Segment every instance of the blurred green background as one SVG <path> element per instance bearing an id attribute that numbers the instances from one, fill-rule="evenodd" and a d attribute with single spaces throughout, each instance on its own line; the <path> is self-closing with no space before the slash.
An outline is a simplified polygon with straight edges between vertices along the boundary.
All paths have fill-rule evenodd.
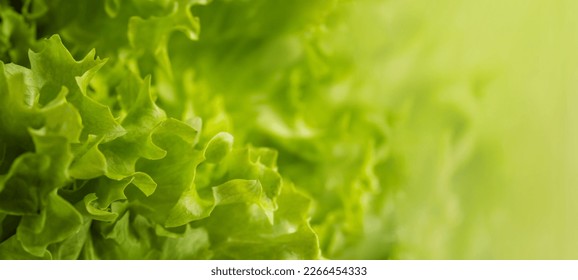
<path id="1" fill-rule="evenodd" d="M 359 57 L 365 60 L 367 73 L 372 77 L 370 90 L 377 100 L 382 99 L 400 113 L 399 121 L 393 127 L 393 153 L 403 154 L 407 168 L 406 179 L 391 202 L 396 206 L 392 216 L 398 225 L 395 235 L 397 243 L 393 257 L 405 259 L 487 258 L 496 259 L 574 259 L 578 257 L 578 228 L 577 147 L 577 48 L 578 22 L 575 15 L 578 4 L 572 1 L 399 1 L 367 2 L 365 7 L 353 13 L 354 30 L 350 34 L 360 46 Z"/>

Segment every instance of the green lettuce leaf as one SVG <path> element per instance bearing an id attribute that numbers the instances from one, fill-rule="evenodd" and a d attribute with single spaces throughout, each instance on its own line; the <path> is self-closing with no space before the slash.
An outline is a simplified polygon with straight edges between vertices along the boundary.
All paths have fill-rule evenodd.
<path id="1" fill-rule="evenodd" d="M 147 259 L 278 258 L 304 259 L 321 257 L 317 236 L 309 224 L 309 199 L 298 193 L 290 183 L 285 187 L 277 166 L 277 151 L 267 148 L 256 147 L 243 140 L 237 142 L 229 113 L 222 102 L 207 96 L 207 107 L 201 109 L 198 104 L 171 103 L 165 98 L 172 94 L 190 102 L 194 101 L 182 89 L 190 88 L 170 62 L 171 31 L 178 30 L 189 40 L 199 40 L 199 20 L 192 14 L 193 6 L 209 4 L 204 1 L 133 1 L 129 2 L 109 1 L 84 7 L 75 4 L 60 11 L 61 1 L 47 2 L 25 1 L 19 14 L 10 7 L 2 13 L 2 62 L 0 66 L 0 246 L 2 259 Z M 90 36 L 98 21 L 114 31 L 108 36 Z M 215 227 L 215 223 L 228 211 L 234 212 L 227 230 Z M 57 33 L 46 39 L 34 39 L 36 24 L 43 26 L 42 32 Z M 94 7 L 95 22 L 88 23 L 82 15 Z M 59 20 L 75 7 L 79 9 L 66 21 Z M 22 62 L 22 50 L 28 53 L 29 62 Z M 106 60 L 96 57 L 97 51 L 109 56 Z M 20 43 L 16 38 L 29 38 Z"/>

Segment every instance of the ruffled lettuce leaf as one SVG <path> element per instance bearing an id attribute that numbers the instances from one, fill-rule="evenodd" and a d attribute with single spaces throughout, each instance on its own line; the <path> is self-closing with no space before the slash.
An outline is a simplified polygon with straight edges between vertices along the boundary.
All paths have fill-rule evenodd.
<path id="1" fill-rule="evenodd" d="M 151 26 L 165 36 L 166 29 L 183 31 L 189 39 L 198 40 L 198 20 L 191 15 L 191 8 L 197 1 L 176 2 L 157 10 L 155 4 L 147 2 L 122 3 L 107 0 L 104 13 L 111 18 L 131 18 L 126 27 L 128 43 L 115 50 L 110 63 L 95 56 L 94 49 L 83 48 L 93 44 L 76 37 L 77 27 L 56 20 L 51 27 L 88 54 L 78 61 L 65 46 L 59 35 L 33 42 L 35 47 L 28 52 L 30 68 L 0 62 L 0 149 L 0 214 L 2 225 L 0 236 L 1 259 L 179 259 L 236 258 L 321 258 L 316 235 L 308 223 L 309 200 L 289 186 L 284 191 L 282 176 L 276 166 L 277 154 L 274 150 L 254 147 L 242 142 L 236 143 L 228 114 L 218 102 L 207 108 L 211 115 L 203 122 L 191 107 L 165 112 L 156 95 L 178 87 L 159 89 L 150 76 L 141 79 L 140 73 L 156 73 L 164 83 L 171 83 L 171 65 L 167 63 L 166 47 L 168 37 L 153 47 L 143 43 L 142 27 Z M 43 22 L 43 18 L 60 13 L 54 9 L 55 2 L 27 1 L 23 8 L 23 18 Z M 231 225 L 229 241 L 224 241 L 222 229 L 213 229 L 213 223 L 226 211 L 235 211 L 234 223 L 246 221 L 243 226 Z M 247 231 L 259 232 L 258 238 L 250 240 Z M 156 72 L 146 68 L 154 64 L 164 70 Z M 131 56 L 120 55 L 131 48 Z M 248 245 L 258 249 L 252 251 L 244 250 Z M 295 204 L 286 203 L 287 199 L 295 199 Z M 150 61 L 150 53 L 158 57 Z"/>

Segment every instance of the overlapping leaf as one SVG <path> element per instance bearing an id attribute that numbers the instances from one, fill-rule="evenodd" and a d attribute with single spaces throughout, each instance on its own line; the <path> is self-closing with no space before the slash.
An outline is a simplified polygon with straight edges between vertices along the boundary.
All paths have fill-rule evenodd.
<path id="1" fill-rule="evenodd" d="M 24 151 L 20 154 L 4 154 L 2 162 L 7 164 L 7 173 L 0 176 L 0 207 L 3 217 L 10 215 L 21 216 L 13 233 L 7 231 L 0 244 L 4 250 L 3 258 L 75 258 L 102 259 L 117 258 L 140 259 L 209 258 L 213 256 L 243 258 L 252 256 L 224 253 L 244 244 L 246 227 L 232 231 L 231 236 L 239 235 L 239 244 L 220 244 L 212 246 L 211 238 L 219 236 L 218 230 L 208 231 L 216 212 L 238 208 L 238 220 L 249 221 L 247 227 L 264 232 L 258 240 L 249 242 L 268 243 L 257 256 L 264 257 L 264 249 L 273 249 L 285 258 L 305 258 L 318 257 L 316 236 L 308 225 L 305 216 L 290 222 L 299 224 L 299 235 L 292 228 L 275 226 L 287 222 L 284 212 L 278 211 L 277 199 L 281 195 L 282 179 L 276 168 L 276 152 L 260 148 L 235 148 L 232 134 L 221 132 L 214 135 L 200 133 L 201 127 L 195 119 L 185 122 L 167 117 L 163 110 L 155 104 L 148 77 L 143 80 L 131 74 L 116 88 L 119 115 L 114 117 L 111 109 L 90 97 L 89 83 L 105 62 L 93 58 L 93 52 L 77 62 L 64 47 L 58 36 L 42 42 L 42 51 L 30 53 L 32 69 L 2 64 L 2 99 L 8 104 L 2 112 L 3 149 L 14 151 L 16 147 Z M 307 249 L 294 250 L 290 242 L 300 243 L 308 239 Z M 309 206 L 300 204 L 295 207 L 304 213 Z"/>

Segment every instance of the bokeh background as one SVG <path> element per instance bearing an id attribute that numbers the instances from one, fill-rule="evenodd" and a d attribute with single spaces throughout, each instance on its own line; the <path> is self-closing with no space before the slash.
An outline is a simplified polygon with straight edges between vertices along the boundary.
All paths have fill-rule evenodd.
<path id="1" fill-rule="evenodd" d="M 564 259 L 577 257 L 577 202 L 578 195 L 576 171 L 577 99 L 577 58 L 576 53 L 578 24 L 573 14 L 578 5 L 570 1 L 541 2 L 537 1 L 369 1 L 352 13 L 352 41 L 358 42 L 359 58 L 366 62 L 363 73 L 370 79 L 375 100 L 381 100 L 400 116 L 392 128 L 392 153 L 402 155 L 405 171 L 399 190 L 390 201 L 395 207 L 391 216 L 396 221 L 394 258 Z"/>

